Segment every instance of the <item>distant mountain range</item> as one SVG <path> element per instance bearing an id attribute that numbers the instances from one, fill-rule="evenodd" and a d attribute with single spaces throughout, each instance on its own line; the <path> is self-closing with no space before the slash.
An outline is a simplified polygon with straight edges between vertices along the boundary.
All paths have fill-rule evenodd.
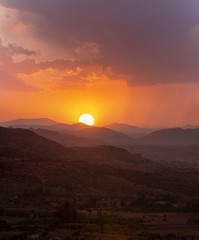
<path id="1" fill-rule="evenodd" d="M 183 128 L 176 128 L 162 129 L 160 130 L 152 128 L 142 128 L 125 124 L 114 123 L 105 127 L 100 127 L 90 126 L 80 123 L 70 125 L 70 124 L 59 123 L 47 118 L 43 118 L 39 119 L 19 119 L 7 122 L 0 123 L 0 126 L 6 127 L 30 129 L 39 135 L 47 138 L 68 147 L 75 146 L 95 146 L 104 144 L 107 145 L 125 146 L 126 145 L 142 145 L 177 146 L 186 146 L 199 145 L 199 128 L 195 128 L 191 125 L 184 126 Z"/>
<path id="2" fill-rule="evenodd" d="M 139 143 L 145 145 L 158 145 L 177 146 L 184 146 L 199 145 L 199 129 L 188 129 L 177 128 L 173 128 L 169 129 L 165 129 L 157 131 L 154 132 L 136 141 Z"/>
<path id="3" fill-rule="evenodd" d="M 62 123 L 58 123 L 53 121 L 49 119 L 19 119 L 11 121 L 8 122 L 0 123 L 0 126 L 7 127 L 20 128 L 31 129 L 38 134 L 47 138 L 58 142 L 66 146 L 94 146 L 102 144 L 114 145 L 133 144 L 133 139 L 121 132 L 115 131 L 111 129 L 103 127 L 91 127 L 87 125 L 80 123 L 73 124 L 71 125 Z"/>
<path id="4" fill-rule="evenodd" d="M 80 137 L 84 137 L 86 136 L 87 138 L 98 139 L 106 144 L 115 145 L 129 144 L 133 144 L 133 139 L 126 135 L 120 132 L 115 131 L 104 127 L 87 127 L 82 129 L 74 130 L 69 132 L 68 130 L 62 131 L 62 133 L 70 133 L 75 136 Z"/>
<path id="5" fill-rule="evenodd" d="M 107 125 L 106 127 L 111 129 L 117 131 L 121 132 L 133 138 L 137 138 L 142 137 L 155 131 L 159 129 L 153 128 L 142 128 L 126 124 L 116 123 L 112 123 L 114 124 Z"/>
<path id="6" fill-rule="evenodd" d="M 56 124 L 57 122 L 53 120 L 46 118 L 40 118 L 36 119 L 18 119 L 5 122 L 1 122 L 0 125 L 0 126 L 4 127 L 8 127 L 13 126 L 11 127 L 25 126 L 29 127 L 30 126 L 48 126 Z"/>

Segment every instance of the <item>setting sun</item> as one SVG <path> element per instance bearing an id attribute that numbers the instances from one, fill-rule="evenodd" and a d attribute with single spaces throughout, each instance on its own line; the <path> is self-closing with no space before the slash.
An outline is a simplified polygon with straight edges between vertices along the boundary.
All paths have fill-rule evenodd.
<path id="1" fill-rule="evenodd" d="M 80 116 L 79 121 L 80 122 L 88 125 L 91 126 L 94 124 L 94 119 L 92 115 L 88 114 L 84 114 Z"/>

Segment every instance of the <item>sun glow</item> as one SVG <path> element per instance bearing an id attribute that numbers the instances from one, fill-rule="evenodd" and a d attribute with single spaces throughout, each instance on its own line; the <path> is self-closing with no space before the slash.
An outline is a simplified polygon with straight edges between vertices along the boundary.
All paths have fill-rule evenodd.
<path id="1" fill-rule="evenodd" d="M 80 116 L 79 121 L 81 123 L 88 124 L 86 125 L 92 126 L 94 123 L 94 119 L 92 115 L 88 114 L 84 114 Z"/>

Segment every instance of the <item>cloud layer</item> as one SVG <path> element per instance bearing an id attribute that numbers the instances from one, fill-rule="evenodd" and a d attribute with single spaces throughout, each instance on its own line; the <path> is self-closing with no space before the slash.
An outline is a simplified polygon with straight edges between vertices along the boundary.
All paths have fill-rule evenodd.
<path id="1" fill-rule="evenodd" d="M 149 1 L 145 0 L 99 0 L 39 0 L 0 0 L 0 4 L 5 7 L 17 11 L 16 15 L 19 21 L 31 27 L 34 37 L 47 44 L 61 48 L 65 54 L 67 58 L 79 60 L 92 60 L 93 64 L 102 66 L 104 69 L 111 68 L 116 75 L 122 75 L 129 85 L 136 86 L 162 84 L 169 83 L 198 82 L 199 78 L 199 70 L 198 66 L 199 58 L 199 30 L 198 26 L 199 22 L 199 2 L 196 0 L 169 0 L 165 1 L 153 0 Z M 36 51 L 30 51 L 14 45 L 9 45 L 10 50 L 14 53 L 21 53 L 31 56 L 37 54 Z"/>

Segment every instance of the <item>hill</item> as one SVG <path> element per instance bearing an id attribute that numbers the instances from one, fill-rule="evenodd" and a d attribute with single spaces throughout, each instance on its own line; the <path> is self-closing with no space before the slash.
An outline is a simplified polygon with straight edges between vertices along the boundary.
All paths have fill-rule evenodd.
<path id="1" fill-rule="evenodd" d="M 0 125 L 0 126 L 4 127 L 8 127 L 12 126 L 12 127 L 16 126 L 14 127 L 25 126 L 23 127 L 28 126 L 28 127 L 31 126 L 49 126 L 57 123 L 56 121 L 46 118 L 40 118 L 36 119 L 18 119 L 10 121 L 5 122 L 1 122 Z"/>
<path id="2" fill-rule="evenodd" d="M 16 157 L 16 151 L 21 157 L 21 155 L 26 156 L 26 155 L 40 158 L 43 157 L 53 158 L 57 158 L 61 156 L 66 156 L 67 152 L 65 148 L 59 144 L 55 142 L 49 140 L 43 137 L 39 136 L 33 132 L 29 130 L 24 129 L 6 128 L 0 127 L 0 152 L 1 154 L 5 153 L 14 156 L 12 157 Z"/>
<path id="3" fill-rule="evenodd" d="M 66 130 L 61 132 L 64 133 L 71 134 L 78 137 L 84 137 L 88 138 L 97 139 L 104 142 L 105 144 L 114 145 L 118 145 L 131 144 L 133 143 L 133 139 L 130 137 L 120 132 L 115 131 L 104 127 L 86 127 L 78 130 L 70 131 Z"/>
<path id="4" fill-rule="evenodd" d="M 8 128 L 0 127 L 0 153 L 2 157 L 4 156 L 21 157 L 15 154 L 19 153 L 25 156 L 31 156 L 41 158 L 41 159 L 46 158 L 53 160 L 53 159 L 60 160 L 71 160 L 71 159 L 80 161 L 85 160 L 100 163 L 99 160 L 102 163 L 107 162 L 107 160 L 113 160 L 113 158 L 118 161 L 133 163 L 141 158 L 137 155 L 131 154 L 126 150 L 119 148 L 111 146 L 103 146 L 103 145 L 96 147 L 65 147 L 58 143 L 50 140 L 33 132 L 32 130 L 22 129 Z M 38 130 L 43 133 L 46 130 Z M 48 133 L 54 133 L 52 132 L 47 132 Z"/>
<path id="5" fill-rule="evenodd" d="M 177 146 L 184 146 L 199 145 L 199 129 L 188 129 L 176 128 L 173 128 L 169 129 L 165 129 L 157 131 L 154 132 L 136 141 L 138 144 L 149 145 L 158 145 Z"/>
<path id="6" fill-rule="evenodd" d="M 114 124 L 107 125 L 106 127 L 113 130 L 121 132 L 131 137 L 136 138 L 142 137 L 153 132 L 154 131 L 158 129 L 148 128 L 142 128 L 126 124 L 116 123 L 112 123 Z"/>
<path id="7" fill-rule="evenodd" d="M 94 146 L 103 145 L 104 143 L 104 142 L 99 140 L 87 138 L 73 136 L 73 135 L 59 133 L 59 132 L 52 131 L 44 129 L 38 129 L 34 130 L 32 129 L 35 133 L 46 138 L 57 142 L 65 146 L 65 147 L 80 146 L 84 147 L 87 146 Z"/>
<path id="8" fill-rule="evenodd" d="M 34 191 L 35 187 L 44 186 L 43 179 L 46 181 L 46 187 L 51 188 L 54 186 L 65 189 L 72 189 L 76 191 L 93 193 L 99 191 L 104 193 L 116 188 L 132 189 L 133 183 L 129 182 L 123 176 L 123 174 L 118 172 L 119 167 L 129 168 L 133 168 L 140 162 L 143 166 L 143 160 L 139 155 L 131 154 L 127 151 L 123 149 L 110 146 L 104 146 L 81 148 L 76 147 L 70 148 L 66 148 L 57 143 L 40 136 L 30 130 L 6 128 L 0 127 L 0 152 L 1 180 L 0 186 L 2 194 L 8 192 L 11 194 L 22 194 L 24 188 L 24 184 L 29 186 L 29 191 Z"/>

